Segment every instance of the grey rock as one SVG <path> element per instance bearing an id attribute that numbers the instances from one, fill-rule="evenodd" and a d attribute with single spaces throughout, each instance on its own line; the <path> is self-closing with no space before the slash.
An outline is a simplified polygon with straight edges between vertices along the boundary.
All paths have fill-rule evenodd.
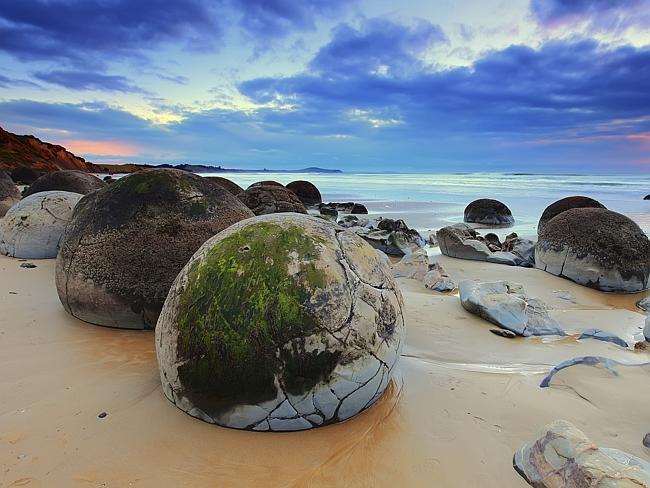
<path id="1" fill-rule="evenodd" d="M 426 251 L 420 249 L 412 253 L 405 255 L 398 263 L 393 266 L 393 276 L 396 278 L 400 277 L 414 279 L 422 282 L 429 269 L 429 259 Z"/>
<path id="2" fill-rule="evenodd" d="M 77 170 L 60 170 L 44 174 L 34 181 L 24 192 L 25 197 L 36 193 L 48 191 L 63 191 L 81 194 L 85 195 L 105 187 L 106 183 L 92 174 Z"/>
<path id="3" fill-rule="evenodd" d="M 433 291 L 442 292 L 451 291 L 458 287 L 440 263 L 435 262 L 429 265 L 429 270 L 424 277 L 423 282 L 424 287 Z"/>
<path id="4" fill-rule="evenodd" d="M 645 326 L 643 332 L 644 337 L 647 342 L 650 342 L 650 316 L 647 316 L 645 322 Z"/>
<path id="5" fill-rule="evenodd" d="M 480 199 L 472 202 L 465 208 L 464 215 L 464 221 L 470 223 L 476 223 L 485 225 L 504 226 L 510 226 L 514 224 L 514 218 L 509 208 L 501 202 L 491 199 Z"/>
<path id="6" fill-rule="evenodd" d="M 459 283 L 459 295 L 462 306 L 469 312 L 479 316 L 500 327 L 511 331 L 522 336 L 545 335 L 566 335 L 557 321 L 550 316 L 544 304 L 540 301 L 525 295 L 522 285 L 505 281 L 484 282 L 468 280 L 464 280 Z"/>
<path id="7" fill-rule="evenodd" d="M 478 233 L 468 225 L 463 223 L 459 223 L 439 229 L 436 234 L 437 239 L 442 253 L 447 256 L 464 259 L 483 261 L 487 261 L 487 257 L 491 255 L 492 253 L 486 244 L 477 239 Z"/>
<path id="8" fill-rule="evenodd" d="M 327 206 L 321 206 L 319 210 L 321 216 L 325 217 L 325 218 L 334 222 L 335 222 L 338 217 L 338 212 L 339 211 L 334 208 Z"/>
<path id="9" fill-rule="evenodd" d="M 639 300 L 636 304 L 636 306 L 640 309 L 646 312 L 650 312 L 650 296 L 649 296 Z"/>
<path id="10" fill-rule="evenodd" d="M 645 448 L 650 448 L 650 433 L 646 433 L 644 437 L 642 442 Z"/>
<path id="11" fill-rule="evenodd" d="M 365 239 L 371 246 L 384 252 L 389 255 L 400 256 L 407 255 L 420 249 L 425 246 L 425 241 L 417 231 L 409 228 L 402 220 L 383 219 L 378 222 L 378 229 L 374 230 L 354 228 L 358 235 Z"/>
<path id="12" fill-rule="evenodd" d="M 613 488 L 650 487 L 650 463 L 637 457 L 617 449 L 599 448 L 582 432 L 569 422 L 562 420 L 558 420 L 546 426 L 538 437 L 515 452 L 513 463 L 515 470 L 534 488 L 583 488 L 592 487 Z"/>
<path id="13" fill-rule="evenodd" d="M 627 342 L 615 335 L 607 331 L 594 328 L 584 330 L 578 338 L 578 340 L 587 339 L 593 339 L 601 341 L 608 342 L 618 345 L 625 348 L 629 348 Z"/>
<path id="14" fill-rule="evenodd" d="M 623 367 L 640 367 L 650 370 L 650 363 L 628 364 L 623 364 L 608 358 L 600 356 L 582 356 L 563 361 L 553 368 L 540 384 L 540 388 L 545 388 L 550 386 L 553 379 L 558 373 L 565 369 L 575 366 L 581 365 L 593 367 L 603 368 L 609 371 L 614 376 L 619 376 L 619 370 Z"/>
<path id="15" fill-rule="evenodd" d="M 21 269 L 22 268 L 31 269 L 38 267 L 32 263 L 28 262 L 24 262 L 20 264 Z"/>
<path id="16" fill-rule="evenodd" d="M 498 336 L 511 339 L 517 337 L 517 334 L 509 330 L 505 329 L 490 329 L 490 332 Z"/>
<path id="17" fill-rule="evenodd" d="M 0 217 L 3 217 L 10 208 L 18 202 L 21 200 L 21 194 L 18 188 L 8 174 L 4 171 L 0 170 Z"/>

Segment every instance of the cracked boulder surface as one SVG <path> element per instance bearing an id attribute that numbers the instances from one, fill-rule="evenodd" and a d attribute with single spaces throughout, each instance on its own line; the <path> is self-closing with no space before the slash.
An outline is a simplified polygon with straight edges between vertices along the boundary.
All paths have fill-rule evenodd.
<path id="1" fill-rule="evenodd" d="M 219 185 L 225 189 L 230 193 L 235 196 L 244 191 L 239 185 L 229 179 L 217 176 L 207 176 L 205 178 Z"/>
<path id="2" fill-rule="evenodd" d="M 301 180 L 295 180 L 286 185 L 286 188 L 294 192 L 305 206 L 313 206 L 322 203 L 322 197 L 320 192 L 316 186 L 309 181 Z"/>
<path id="3" fill-rule="evenodd" d="M 171 289 L 156 327 L 156 349 L 164 393 L 178 408 L 201 420 L 227 427 L 259 431 L 290 431 L 307 429 L 345 420 L 367 408 L 380 398 L 390 381 L 404 341 L 403 300 L 387 266 L 374 249 L 353 233 L 318 218 L 297 214 L 259 216 L 236 224 L 206 242 L 179 274 Z"/>
<path id="4" fill-rule="evenodd" d="M 303 204 L 295 193 L 283 187 L 271 185 L 265 185 L 255 186 L 253 185 L 237 196 L 255 215 L 264 215 L 268 214 L 292 212 L 306 214 L 307 211 Z"/>
<path id="5" fill-rule="evenodd" d="M 85 196 L 76 208 L 62 242 L 56 265 L 56 287 L 62 304 L 71 315 L 94 324 L 133 329 L 153 328 L 173 280 L 194 253 L 205 241 L 230 225 L 254 215 L 235 197 L 219 186 L 199 176 L 173 169 L 153 169 L 138 172 L 122 178 L 103 189 Z"/>
<path id="6" fill-rule="evenodd" d="M 568 210 L 548 221 L 539 236 L 535 251 L 535 261 L 536 267 L 555 275 L 569 279 L 582 285 L 604 291 L 619 292 L 639 292 L 648 288 L 650 277 L 650 241 L 637 224 L 627 217 L 607 209 L 595 208 L 577 208 Z"/>
<path id="7" fill-rule="evenodd" d="M 38 192 L 49 191 L 65 191 L 77 193 L 85 195 L 105 187 L 106 183 L 92 174 L 76 170 L 60 170 L 45 174 L 34 181 L 24 192 L 25 197 Z"/>
<path id="8" fill-rule="evenodd" d="M 84 195 L 62 191 L 49 191 L 34 194 L 25 198 L 12 207 L 0 221 L 0 252 L 5 255 L 13 257 L 31 259 L 44 259 L 56 257 L 66 227 L 72 217 L 75 206 Z"/>
<path id="9" fill-rule="evenodd" d="M 556 216 L 568 210 L 575 208 L 600 208 L 605 209 L 606 207 L 595 199 L 583 196 L 572 196 L 563 198 L 551 204 L 544 210 L 539 220 L 537 232 L 541 233 L 546 223 Z"/>
<path id="10" fill-rule="evenodd" d="M 514 223 L 514 218 L 510 210 L 506 205 L 499 201 L 491 199 L 479 199 L 470 203 L 464 210 L 464 222 L 481 224 L 485 225 L 512 226 Z"/>
<path id="11" fill-rule="evenodd" d="M 546 426 L 537 438 L 515 452 L 513 462 L 514 469 L 532 486 L 536 488 L 633 488 L 650 487 L 650 463 L 618 449 L 600 448 L 583 433 L 572 424 L 564 420 L 557 420 Z"/>
<path id="12" fill-rule="evenodd" d="M 18 202 L 21 198 L 20 191 L 8 174 L 4 171 L 0 171 L 0 217 L 4 216 L 10 208 Z"/>

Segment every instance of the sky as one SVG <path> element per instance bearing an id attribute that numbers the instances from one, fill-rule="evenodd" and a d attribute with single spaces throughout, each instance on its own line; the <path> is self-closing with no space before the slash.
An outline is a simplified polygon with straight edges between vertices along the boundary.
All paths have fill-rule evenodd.
<path id="1" fill-rule="evenodd" d="M 0 11 L 0 126 L 15 133 L 35 135 L 95 162 L 192 163 L 238 168 L 292 169 L 315 166 L 353 171 L 398 171 L 431 172 L 491 171 L 614 173 L 650 172 L 650 0 L 241 0 L 1 0 Z"/>

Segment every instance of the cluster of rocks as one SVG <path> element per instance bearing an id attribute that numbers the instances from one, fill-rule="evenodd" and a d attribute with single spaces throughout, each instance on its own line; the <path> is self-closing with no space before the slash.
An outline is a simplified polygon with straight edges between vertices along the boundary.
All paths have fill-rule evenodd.
<path id="1" fill-rule="evenodd" d="M 498 237 L 492 233 L 482 236 L 474 229 L 466 224 L 460 223 L 445 227 L 437 231 L 436 238 L 440 249 L 443 254 L 451 257 L 526 267 L 535 267 L 535 242 L 528 239 L 519 238 L 516 233 L 510 233 L 502 244 Z"/>
<path id="2" fill-rule="evenodd" d="M 397 278 L 400 277 L 412 279 L 422 282 L 424 287 L 433 291 L 443 292 L 455 290 L 456 284 L 439 262 L 431 262 L 426 250 L 422 249 L 405 256 L 397 263 L 393 267 L 393 276 Z"/>
<path id="3" fill-rule="evenodd" d="M 373 247 L 389 255 L 398 256 L 404 256 L 420 249 L 427 244 L 417 230 L 409 228 L 403 220 L 396 220 L 378 217 L 377 219 L 359 218 L 353 215 L 347 215 L 338 221 L 338 225 L 351 230 L 364 239 Z"/>
<path id="4" fill-rule="evenodd" d="M 362 204 L 351 202 L 340 203 L 334 202 L 329 203 L 323 203 L 316 206 L 322 216 L 330 220 L 337 221 L 339 214 L 354 215 L 359 215 L 368 214 L 367 208 Z"/>

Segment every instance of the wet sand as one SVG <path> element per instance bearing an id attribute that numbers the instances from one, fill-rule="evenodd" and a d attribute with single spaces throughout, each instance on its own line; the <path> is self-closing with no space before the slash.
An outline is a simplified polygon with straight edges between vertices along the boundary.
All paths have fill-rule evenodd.
<path id="1" fill-rule="evenodd" d="M 647 459 L 650 453 L 640 442 L 650 426 L 647 409 L 650 399 L 648 368 L 625 368 L 618 377 L 598 368 L 576 367 L 559 373 L 553 388 L 539 389 L 544 374 L 560 361 L 582 355 L 602 355 L 629 364 L 650 362 L 650 354 L 591 340 L 505 339 L 488 332 L 495 327 L 463 310 L 457 296 L 432 293 L 413 280 L 399 279 L 405 299 L 408 335 L 398 379 L 376 406 L 345 423 L 299 433 L 256 433 L 231 430 L 206 424 L 184 414 L 165 399 L 160 387 L 152 333 L 111 329 L 88 325 L 67 315 L 59 304 L 54 285 L 54 260 L 35 261 L 36 269 L 22 269 L 18 260 L 0 257 L 0 321 L 0 487 L 246 487 L 396 486 L 415 487 L 527 487 L 511 466 L 513 451 L 532 438 L 543 425 L 558 418 L 568 419 L 600 445 L 618 448 Z M 593 327 L 603 327 L 630 340 L 642 330 L 644 319 L 633 304 L 645 295 L 612 295 L 590 290 L 541 271 L 439 257 L 452 278 L 510 279 L 524 284 L 529 295 L 544 299 L 562 325 L 573 332 Z M 559 297 L 557 290 L 569 291 L 576 303 Z"/>

